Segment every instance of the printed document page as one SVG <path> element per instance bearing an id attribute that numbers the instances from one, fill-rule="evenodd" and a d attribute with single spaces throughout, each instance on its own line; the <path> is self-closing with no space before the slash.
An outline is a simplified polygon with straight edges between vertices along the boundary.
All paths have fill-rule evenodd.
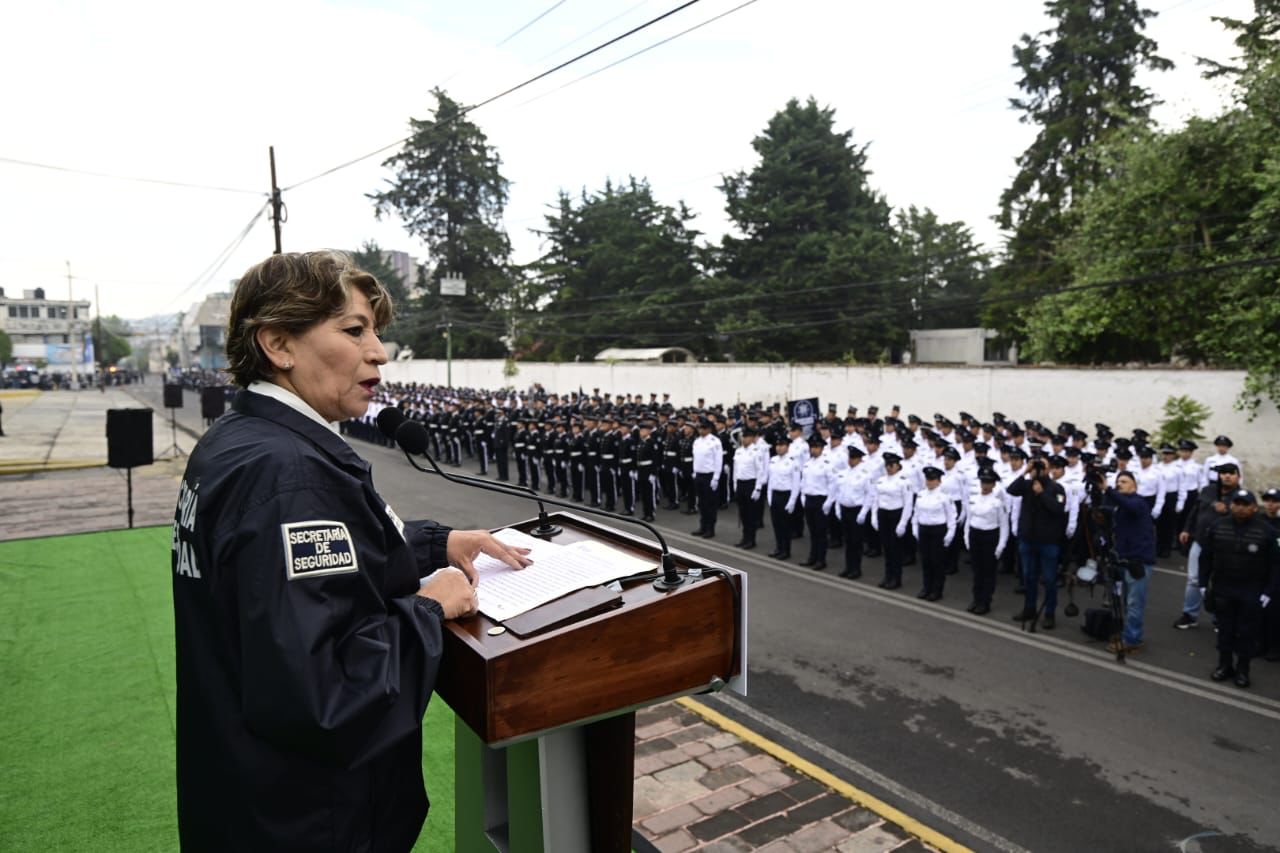
<path id="1" fill-rule="evenodd" d="M 483 553 L 474 561 L 479 577 L 479 610 L 494 621 L 501 622 L 574 591 L 606 583 L 626 576 L 656 569 L 658 563 L 633 556 L 598 541 L 584 540 L 567 546 L 536 538 L 517 530 L 508 528 L 497 532 L 494 536 L 510 546 L 529 548 L 532 565 L 522 570 L 516 570 Z"/>

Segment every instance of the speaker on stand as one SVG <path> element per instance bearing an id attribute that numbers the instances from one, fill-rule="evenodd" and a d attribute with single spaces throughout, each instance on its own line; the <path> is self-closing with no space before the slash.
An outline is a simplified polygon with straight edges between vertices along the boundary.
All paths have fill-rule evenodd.
<path id="1" fill-rule="evenodd" d="M 133 529 L 134 515 L 131 472 L 133 467 L 153 464 L 153 449 L 152 410 L 148 408 L 112 409 L 107 411 L 106 429 L 108 445 L 108 467 L 126 469 L 128 527 Z"/>
<path id="2" fill-rule="evenodd" d="M 222 386 L 212 386 L 201 389 L 201 413 L 207 427 L 224 414 L 226 406 L 226 389 Z"/>
<path id="3" fill-rule="evenodd" d="M 163 387 L 163 401 L 164 407 L 170 410 L 171 432 L 171 445 L 157 458 L 164 459 L 175 459 L 188 455 L 178 445 L 176 441 L 176 410 L 183 407 L 184 398 L 182 385 L 166 383 Z"/>

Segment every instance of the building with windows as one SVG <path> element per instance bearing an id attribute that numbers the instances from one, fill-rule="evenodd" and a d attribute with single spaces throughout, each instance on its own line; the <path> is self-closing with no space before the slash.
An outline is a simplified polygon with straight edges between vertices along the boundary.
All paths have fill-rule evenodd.
<path id="1" fill-rule="evenodd" d="M 90 302 L 86 300 L 71 301 L 48 298 L 42 288 L 24 291 L 22 297 L 6 295 L 4 288 L 0 288 L 0 331 L 4 331 L 12 341 L 14 359 L 36 363 L 43 362 L 51 367 L 92 364 L 91 321 Z"/>
<path id="2" fill-rule="evenodd" d="M 224 369 L 228 366 L 225 353 L 226 333 L 230 312 L 231 292 L 210 295 L 201 302 L 192 306 L 181 318 L 178 329 L 180 344 L 179 353 L 182 368 L 198 368 L 208 370 Z"/>

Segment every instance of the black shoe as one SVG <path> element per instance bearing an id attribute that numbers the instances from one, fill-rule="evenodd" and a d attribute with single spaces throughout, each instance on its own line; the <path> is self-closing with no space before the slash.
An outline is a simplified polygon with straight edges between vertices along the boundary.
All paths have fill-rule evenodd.
<path id="1" fill-rule="evenodd" d="M 1219 682 L 1234 678 L 1236 674 L 1233 667 L 1220 665 L 1209 675 L 1212 681 Z"/>
<path id="2" fill-rule="evenodd" d="M 766 555 L 771 558 L 777 558 L 781 556 L 781 552 L 775 550 Z"/>
<path id="3" fill-rule="evenodd" d="M 694 509 L 685 509 L 681 513 L 688 515 L 696 514 L 698 510 Z"/>
<path id="4" fill-rule="evenodd" d="M 651 522 L 655 521 L 655 516 L 651 515 L 645 515 L 642 520 L 647 522 Z"/>
<path id="5" fill-rule="evenodd" d="M 1017 584 L 1014 589 L 1014 595 L 1025 595 L 1025 587 L 1021 584 Z"/>
<path id="6" fill-rule="evenodd" d="M 817 571 L 825 570 L 827 567 L 826 561 L 819 561 L 815 563 L 810 567 Z"/>
<path id="7" fill-rule="evenodd" d="M 748 542 L 742 546 L 744 550 L 754 550 L 758 545 L 754 542 Z"/>
<path id="8" fill-rule="evenodd" d="M 664 505 L 664 509 L 668 510 L 673 511 L 679 510 L 679 505 L 674 503 L 671 503 Z"/>
<path id="9" fill-rule="evenodd" d="M 1246 670 L 1239 670 L 1236 674 L 1233 683 L 1239 688 L 1244 689 L 1250 687 L 1251 683 L 1248 671 Z"/>
<path id="10" fill-rule="evenodd" d="M 817 562 L 811 559 L 806 559 L 798 564 L 802 567 L 809 568 L 815 566 Z"/>
<path id="11" fill-rule="evenodd" d="M 902 564 L 903 567 L 911 566 L 916 563 L 916 559 L 913 557 L 908 557 L 903 559 Z"/>
<path id="12" fill-rule="evenodd" d="M 886 587 L 886 589 L 891 590 L 896 590 L 902 587 L 902 583 L 900 580 L 896 580 L 889 583 Z"/>
<path id="13" fill-rule="evenodd" d="M 1198 626 L 1198 620 L 1185 612 L 1173 623 L 1173 627 L 1180 630 L 1187 630 Z"/>
<path id="14" fill-rule="evenodd" d="M 966 611 L 972 613 L 976 611 L 978 607 L 978 602 L 974 601 L 967 606 Z"/>
<path id="15" fill-rule="evenodd" d="M 691 532 L 691 535 L 701 538 L 705 536 L 705 531 L 701 529 L 696 530 Z"/>
<path id="16" fill-rule="evenodd" d="M 885 589 L 889 589 L 889 582 L 887 579 L 883 579 L 876 585 L 880 588 Z"/>
<path id="17" fill-rule="evenodd" d="M 1265 653 L 1263 657 L 1264 660 L 1270 662 L 1280 662 L 1280 649 L 1275 650 L 1271 650 Z"/>
<path id="18" fill-rule="evenodd" d="M 734 547 L 743 548 L 746 544 L 746 540 L 744 539 L 734 543 Z"/>
<path id="19" fill-rule="evenodd" d="M 925 589 L 921 589 L 917 594 L 916 598 L 923 600 L 928 599 L 930 595 L 929 591 Z"/>
<path id="20" fill-rule="evenodd" d="M 1048 630 L 1054 629 L 1056 625 L 1054 614 L 1045 614 L 1041 621 L 1041 628 Z"/>
<path id="21" fill-rule="evenodd" d="M 770 555 L 777 559 L 783 561 L 790 560 L 790 553 L 776 553 L 778 554 Z"/>
<path id="22" fill-rule="evenodd" d="M 941 593 L 933 592 L 926 596 L 926 600 L 931 602 L 935 602 L 940 601 L 942 597 Z"/>
<path id="23" fill-rule="evenodd" d="M 1036 615 L 1035 611 L 1024 609 L 1013 614 L 1012 621 L 1019 622 L 1027 622 L 1033 620 Z"/>
<path id="24" fill-rule="evenodd" d="M 983 604 L 976 607 L 972 612 L 976 615 L 980 616 L 988 614 L 990 612 L 990 608 L 987 604 Z"/>

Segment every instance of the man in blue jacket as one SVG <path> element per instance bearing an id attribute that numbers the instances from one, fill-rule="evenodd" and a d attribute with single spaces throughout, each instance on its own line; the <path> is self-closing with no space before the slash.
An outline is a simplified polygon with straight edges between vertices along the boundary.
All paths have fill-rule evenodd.
<path id="1" fill-rule="evenodd" d="M 1137 483 L 1133 474 L 1123 470 L 1117 477 L 1115 487 L 1105 491 L 1106 501 L 1115 507 L 1114 526 L 1115 551 L 1124 566 L 1125 620 L 1120 642 L 1113 640 L 1109 648 L 1113 653 L 1122 651 L 1130 653 L 1143 648 L 1143 626 L 1148 582 L 1155 570 L 1155 530 L 1150 508 L 1145 499 L 1137 493 Z"/>

